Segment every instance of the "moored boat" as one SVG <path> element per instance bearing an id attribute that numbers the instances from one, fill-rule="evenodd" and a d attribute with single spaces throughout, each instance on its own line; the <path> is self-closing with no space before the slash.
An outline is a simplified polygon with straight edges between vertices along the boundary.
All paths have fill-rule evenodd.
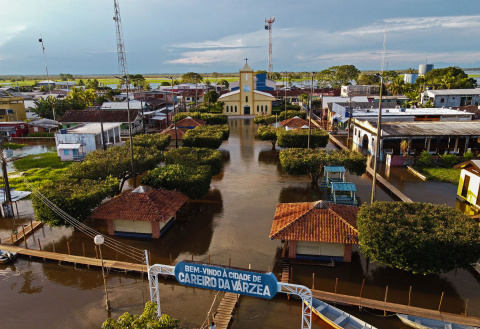
<path id="1" fill-rule="evenodd" d="M 421 317 L 410 315 L 401 314 L 397 314 L 400 320 L 405 324 L 418 329 L 479 329 L 476 327 L 454 323 L 447 322 L 440 320 L 433 319 Z"/>
<path id="2" fill-rule="evenodd" d="M 314 298 L 312 300 L 312 312 L 318 316 L 326 323 L 333 328 L 338 329 L 377 329 L 377 328 L 337 308 L 324 302 Z"/>
<path id="3" fill-rule="evenodd" d="M 0 250 L 0 264 L 3 264 L 8 263 L 12 261 L 16 258 L 17 253 L 3 250 Z"/>

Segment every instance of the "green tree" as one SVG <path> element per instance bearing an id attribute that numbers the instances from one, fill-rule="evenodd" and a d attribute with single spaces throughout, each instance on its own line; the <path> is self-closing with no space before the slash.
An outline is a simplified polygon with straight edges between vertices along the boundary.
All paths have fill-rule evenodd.
<path id="1" fill-rule="evenodd" d="M 392 80 L 393 81 L 389 84 L 388 88 L 393 95 L 397 95 L 402 94 L 404 89 L 405 83 L 402 77 L 397 77 Z"/>
<path id="2" fill-rule="evenodd" d="M 205 148 L 218 149 L 221 145 L 225 137 L 225 132 L 216 128 L 217 126 L 202 126 L 187 131 L 183 137 L 183 145 L 187 147 L 196 147 Z"/>
<path id="3" fill-rule="evenodd" d="M 273 115 L 269 115 L 263 114 L 264 115 L 258 114 L 260 115 L 255 115 L 254 120 L 254 121 L 256 124 L 269 125 L 276 122 L 277 120 L 277 116 Z"/>
<path id="4" fill-rule="evenodd" d="M 292 130 L 278 129 L 277 132 L 277 141 L 279 146 L 286 148 L 307 148 L 308 144 L 308 137 L 309 133 L 308 129 L 296 129 Z M 329 138 L 329 134 L 325 131 L 320 129 L 311 129 L 310 138 L 310 148 L 325 147 L 328 143 Z"/>
<path id="5" fill-rule="evenodd" d="M 309 102 L 309 98 L 310 98 L 308 94 L 304 93 L 302 93 L 299 97 L 301 101 L 305 104 L 308 104 Z"/>
<path id="6" fill-rule="evenodd" d="M 227 80 L 223 79 L 219 82 L 219 83 L 224 86 L 225 89 L 228 89 L 229 87 L 229 82 Z"/>
<path id="7" fill-rule="evenodd" d="M 192 72 L 188 72 L 188 73 L 182 75 L 181 83 L 189 83 L 198 84 L 203 82 L 203 78 L 200 74 Z"/>
<path id="8" fill-rule="evenodd" d="M 361 73 L 356 80 L 357 85 L 378 85 L 380 82 L 380 77 L 379 79 L 378 75 L 365 73 Z"/>
<path id="9" fill-rule="evenodd" d="M 220 151 L 206 148 L 201 148 L 179 147 L 181 148 L 169 150 L 165 154 L 165 163 L 168 164 L 193 165 L 208 165 L 211 169 L 212 175 L 217 175 L 221 172 L 222 166 L 222 156 Z"/>
<path id="10" fill-rule="evenodd" d="M 315 149 L 297 148 L 292 148 L 280 151 L 280 162 L 283 170 L 289 174 L 294 175 L 310 175 L 313 183 L 317 182 L 325 165 L 342 165 L 352 174 L 360 176 L 365 172 L 367 158 L 360 153 L 355 151 L 337 150 L 332 150 L 328 151 Z"/>
<path id="11" fill-rule="evenodd" d="M 128 78 L 130 83 L 132 84 L 134 88 L 138 88 L 146 86 L 145 85 L 144 83 L 146 82 L 144 77 L 140 74 L 134 74 L 136 75 L 129 74 Z"/>
<path id="12" fill-rule="evenodd" d="M 45 99 L 40 99 L 34 102 L 36 106 L 33 111 L 43 118 L 53 119 L 53 108 L 55 111 L 55 119 L 60 119 L 64 114 L 68 110 L 82 110 L 85 108 L 85 104 L 81 101 L 70 99 L 59 99 L 53 98 L 49 96 Z"/>
<path id="13" fill-rule="evenodd" d="M 477 86 L 476 80 L 472 78 L 469 78 L 467 74 L 460 68 L 456 67 L 448 67 L 446 68 L 438 69 L 434 69 L 426 73 L 423 80 L 417 79 L 416 84 L 421 86 L 422 84 L 438 89 L 451 89 L 474 88 Z"/>
<path id="14" fill-rule="evenodd" d="M 151 170 L 142 178 L 141 183 L 156 188 L 160 188 L 177 191 L 185 194 L 192 199 L 201 199 L 205 197 L 209 189 L 212 177 L 210 166 L 195 166 L 187 165 L 173 164 L 171 165 L 167 165 Z"/>
<path id="15" fill-rule="evenodd" d="M 357 224 L 359 232 L 359 243 L 363 254 L 370 259 L 379 263 L 415 273 L 428 274 L 436 274 L 445 273 L 458 268 L 470 268 L 472 263 L 476 262 L 480 256 L 480 231 L 478 223 L 466 215 L 448 206 L 422 203 L 387 202 L 375 202 L 371 204 L 363 204 L 357 216 Z"/>
<path id="16" fill-rule="evenodd" d="M 260 126 L 258 130 L 258 135 L 260 140 L 265 141 L 270 141 L 272 144 L 272 149 L 276 147 L 275 146 L 277 141 L 277 133 L 278 129 L 283 129 L 281 128 L 275 128 L 271 126 Z"/>
<path id="17" fill-rule="evenodd" d="M 84 79 L 80 79 L 78 85 L 80 86 L 84 86 L 85 84 L 83 80 Z"/>
<path id="18" fill-rule="evenodd" d="M 255 75 L 260 74 L 267 74 L 267 71 L 265 70 L 259 70 L 254 73 Z"/>
<path id="19" fill-rule="evenodd" d="M 319 86 L 324 87 L 329 86 L 333 88 L 339 88 L 343 85 L 349 85 L 352 81 L 356 80 L 360 72 L 354 65 L 343 65 L 341 66 L 333 66 L 318 73 L 316 78 Z"/>
<path id="20" fill-rule="evenodd" d="M 218 99 L 219 98 L 219 94 L 214 90 L 211 90 L 206 93 L 205 92 L 204 98 L 205 102 L 211 103 L 215 103 Z"/>
<path id="21" fill-rule="evenodd" d="M 160 85 L 163 86 L 171 86 L 171 82 L 167 81 L 162 81 Z"/>
<path id="22" fill-rule="evenodd" d="M 180 321 L 176 319 L 172 318 L 165 314 L 158 318 L 156 314 L 156 304 L 150 301 L 146 303 L 144 311 L 141 315 L 132 315 L 127 312 L 120 316 L 117 320 L 109 318 L 102 324 L 102 329 L 151 329 L 155 328 L 158 329 L 176 329 L 180 327 Z"/>

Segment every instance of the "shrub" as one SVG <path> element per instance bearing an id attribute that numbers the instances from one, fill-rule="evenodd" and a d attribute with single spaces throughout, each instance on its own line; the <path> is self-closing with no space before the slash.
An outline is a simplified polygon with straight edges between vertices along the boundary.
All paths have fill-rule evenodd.
<path id="1" fill-rule="evenodd" d="M 277 142 L 280 147 L 291 148 L 307 148 L 308 144 L 308 129 L 302 129 L 286 130 L 280 129 L 282 130 L 277 130 Z M 317 129 L 312 129 L 311 132 L 310 144 L 310 148 L 324 147 L 328 144 L 329 136 L 327 132 L 323 130 Z"/>
<path id="2" fill-rule="evenodd" d="M 275 128 L 271 126 L 260 126 L 258 130 L 258 135 L 260 140 L 265 141 L 269 141 L 272 143 L 272 147 L 274 148 L 277 140 L 277 131 L 283 128 Z"/>
<path id="3" fill-rule="evenodd" d="M 440 156 L 443 166 L 450 168 L 459 163 L 461 159 L 454 154 L 444 154 Z"/>
<path id="4" fill-rule="evenodd" d="M 467 150 L 463 155 L 465 161 L 468 161 L 473 159 L 474 157 L 474 155 L 472 151 L 471 150 Z"/>
<path id="5" fill-rule="evenodd" d="M 416 164 L 421 167 L 428 167 L 432 165 L 432 155 L 426 151 L 422 151 L 422 152 L 418 158 L 416 160 Z"/>
<path id="6" fill-rule="evenodd" d="M 186 132 L 183 138 L 183 145 L 187 147 L 195 147 L 217 149 L 220 147 L 224 139 L 228 137 L 229 131 L 230 130 L 226 131 L 225 127 L 221 126 L 205 126 L 201 127 L 197 127 Z"/>
<path id="7" fill-rule="evenodd" d="M 206 148 L 200 148 L 180 147 L 182 148 L 174 149 L 170 150 L 165 153 L 165 163 L 168 164 L 193 165 L 209 165 L 212 171 L 212 175 L 216 175 L 221 172 L 222 164 L 222 156 L 220 151 Z"/>
<path id="8" fill-rule="evenodd" d="M 153 134 L 147 134 L 137 135 L 132 137 L 133 145 L 146 148 L 155 147 L 159 150 L 164 150 L 169 145 L 170 141 L 170 135 L 157 133 Z M 127 140 L 126 145 L 128 146 L 130 145 L 129 140 Z"/>
<path id="9" fill-rule="evenodd" d="M 278 118 L 274 115 L 256 115 L 254 118 L 254 122 L 258 124 L 268 125 L 274 123 L 276 123 L 277 119 Z"/>
<path id="10" fill-rule="evenodd" d="M 359 232 L 359 241 L 362 252 L 365 256 L 379 263 L 405 270 L 423 274 L 448 272 L 459 267 L 467 269 L 480 257 L 480 229 L 476 221 L 454 209 L 445 205 L 437 205 L 421 203 L 387 202 L 376 202 L 370 205 L 363 204 L 357 216 L 357 224 Z"/>
<path id="11" fill-rule="evenodd" d="M 202 113 L 200 117 L 200 119 L 206 122 L 206 124 L 211 125 L 223 125 L 228 123 L 228 115 L 209 113 Z"/>
<path id="12" fill-rule="evenodd" d="M 150 171 L 142 178 L 141 183 L 156 188 L 161 188 L 178 191 L 186 194 L 189 198 L 196 199 L 201 199 L 205 197 L 209 189 L 212 176 L 211 170 L 209 166 L 188 166 L 177 164 L 170 164 Z"/>
<path id="13" fill-rule="evenodd" d="M 196 119 L 200 119 L 201 117 L 201 113 L 195 110 L 196 111 L 190 112 L 182 112 L 175 114 L 175 117 L 177 121 L 179 121 L 187 117 L 190 117 Z"/>
<path id="14" fill-rule="evenodd" d="M 16 149 L 22 148 L 26 145 L 25 144 L 9 143 L 5 143 L 4 146 L 4 148 L 13 149 L 11 150 Z"/>
<path id="15" fill-rule="evenodd" d="M 301 107 L 297 105 L 290 105 L 288 106 L 287 107 L 287 112 L 285 117 L 285 111 L 280 112 L 279 116 L 278 116 L 280 121 L 282 121 L 286 119 L 292 118 L 296 116 L 306 120 L 307 114 L 305 111 L 301 111 Z"/>
<path id="16" fill-rule="evenodd" d="M 32 137 L 54 137 L 54 133 L 44 132 L 39 132 L 37 133 L 31 133 L 27 136 Z"/>

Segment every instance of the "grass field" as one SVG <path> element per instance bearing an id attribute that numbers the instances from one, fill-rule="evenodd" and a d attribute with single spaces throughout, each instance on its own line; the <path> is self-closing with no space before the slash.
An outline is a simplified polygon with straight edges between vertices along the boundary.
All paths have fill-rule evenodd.
<path id="1" fill-rule="evenodd" d="M 424 175 L 425 175 L 428 180 L 432 180 L 451 183 L 457 185 L 459 181 L 461 169 L 447 168 L 441 168 L 433 167 L 425 168 L 414 166 L 414 168 Z"/>
<path id="2" fill-rule="evenodd" d="M 31 155 L 21 158 L 13 162 L 15 166 L 19 171 L 23 171 L 35 168 L 65 168 L 69 166 L 72 162 L 62 162 L 58 156 L 56 152 L 48 152 L 46 153 Z"/>

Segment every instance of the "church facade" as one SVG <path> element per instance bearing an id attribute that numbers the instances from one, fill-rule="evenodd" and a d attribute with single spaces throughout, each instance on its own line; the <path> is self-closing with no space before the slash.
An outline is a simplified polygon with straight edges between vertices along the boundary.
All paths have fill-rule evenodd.
<path id="1" fill-rule="evenodd" d="M 239 89 L 225 94 L 219 97 L 218 101 L 224 101 L 223 114 L 231 116 L 246 115 L 268 114 L 272 114 L 272 101 L 276 100 L 272 95 L 254 89 L 254 72 L 246 62 L 244 66 L 239 72 Z"/>

